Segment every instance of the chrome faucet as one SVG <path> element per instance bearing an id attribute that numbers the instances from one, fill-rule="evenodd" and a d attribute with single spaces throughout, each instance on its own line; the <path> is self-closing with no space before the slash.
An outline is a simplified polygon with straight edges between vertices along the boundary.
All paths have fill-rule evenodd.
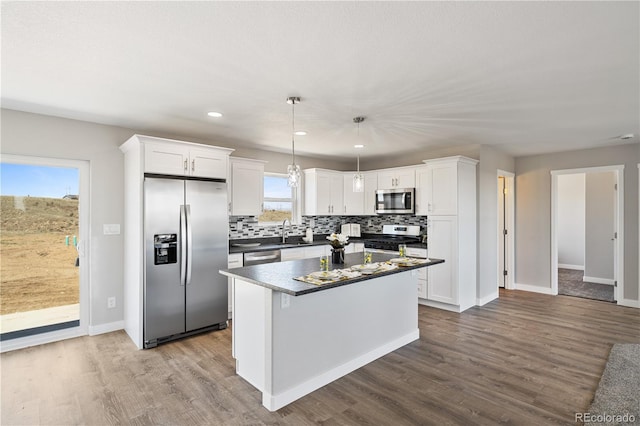
<path id="1" fill-rule="evenodd" d="M 286 225 L 288 224 L 289 231 L 291 231 L 291 224 L 288 218 L 283 221 L 282 228 L 282 243 L 286 243 L 286 239 L 288 235 L 286 231 Z"/>

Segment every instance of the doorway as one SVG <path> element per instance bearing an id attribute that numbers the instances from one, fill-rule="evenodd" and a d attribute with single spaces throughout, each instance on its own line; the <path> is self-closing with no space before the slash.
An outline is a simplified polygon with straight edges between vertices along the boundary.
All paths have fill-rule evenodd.
<path id="1" fill-rule="evenodd" d="M 589 168 L 552 171 L 552 196 L 551 239 L 552 247 L 551 272 L 552 294 L 559 294 L 613 302 L 617 301 L 623 290 L 623 223 L 622 219 L 623 205 L 623 166 L 605 166 Z"/>
<path id="2" fill-rule="evenodd" d="M 0 278 L 0 339 L 3 351 L 49 342 L 86 333 L 87 314 L 86 265 L 84 254 L 86 248 L 88 200 L 88 163 L 81 161 L 3 155 L 0 167 L 2 176 L 1 187 L 2 214 L 0 248 L 2 255 L 2 274 Z"/>
<path id="3" fill-rule="evenodd" d="M 514 289 L 514 272 L 515 258 L 514 249 L 515 245 L 514 226 L 515 190 L 514 184 L 515 174 L 501 170 L 497 170 L 497 214 L 498 222 L 497 227 L 498 233 L 497 238 L 498 242 L 497 265 L 497 288 Z"/>

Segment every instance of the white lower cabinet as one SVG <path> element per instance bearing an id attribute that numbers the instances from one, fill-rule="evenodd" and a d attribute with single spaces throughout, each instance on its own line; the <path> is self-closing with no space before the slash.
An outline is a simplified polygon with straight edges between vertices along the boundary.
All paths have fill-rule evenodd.
<path id="1" fill-rule="evenodd" d="M 317 245 L 305 247 L 299 247 L 283 249 L 281 251 L 281 261 L 285 261 L 301 259 L 318 257 L 329 254 L 329 244 L 323 244 L 321 245 Z"/>
<path id="2" fill-rule="evenodd" d="M 347 254 L 352 253 L 363 252 L 364 250 L 364 243 L 360 243 L 356 242 L 357 243 L 352 243 L 346 246 L 345 249 L 345 253 Z"/>
<path id="3" fill-rule="evenodd" d="M 427 268 L 421 268 L 417 270 L 418 276 L 418 297 L 422 299 L 427 299 Z M 427 250 L 422 248 L 407 247 L 407 256 L 411 257 L 420 258 L 427 258 Z"/>
<path id="4" fill-rule="evenodd" d="M 457 312 L 462 312 L 476 304 L 476 292 L 475 223 L 459 216 L 431 216 L 428 220 L 428 244 L 429 258 L 444 259 L 444 263 L 431 266 L 427 268 L 427 300 L 418 302 L 423 304 Z"/>
<path id="5" fill-rule="evenodd" d="M 228 254 L 228 269 L 243 267 L 243 254 L 241 253 Z M 229 319 L 232 319 L 233 295 L 232 280 L 230 277 L 228 280 L 228 305 Z"/>
<path id="6" fill-rule="evenodd" d="M 285 261 L 302 259 L 305 258 L 304 248 L 300 246 L 300 248 L 281 249 L 281 261 Z"/>
<path id="7" fill-rule="evenodd" d="M 453 216 L 441 216 L 429 218 L 428 228 L 429 252 L 431 257 L 439 259 L 445 259 L 445 263 L 431 266 L 427 268 L 429 276 L 427 290 L 427 299 L 435 301 L 454 305 L 458 305 L 458 288 L 456 276 L 457 252 L 455 245 L 457 238 L 457 217 Z"/>

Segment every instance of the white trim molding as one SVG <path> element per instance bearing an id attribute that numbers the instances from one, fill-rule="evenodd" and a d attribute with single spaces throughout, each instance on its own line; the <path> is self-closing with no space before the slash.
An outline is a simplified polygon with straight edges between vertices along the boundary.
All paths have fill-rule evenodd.
<path id="1" fill-rule="evenodd" d="M 618 301 L 618 305 L 635 308 L 640 308 L 640 301 L 628 299 L 621 299 L 619 300 Z"/>
<path id="2" fill-rule="evenodd" d="M 89 335 L 92 336 L 111 332 L 120 330 L 124 330 L 125 325 L 124 320 L 120 320 L 122 321 L 118 321 L 89 327 Z"/>
<path id="3" fill-rule="evenodd" d="M 477 298 L 476 301 L 476 306 L 483 306 L 490 302 L 499 298 L 499 292 L 495 292 L 491 294 L 482 298 Z"/>
<path id="4" fill-rule="evenodd" d="M 559 263 L 558 266 L 558 268 L 574 270 L 579 270 L 584 271 L 584 265 L 580 265 L 564 264 Z"/>
<path id="5" fill-rule="evenodd" d="M 586 282 L 599 284 L 614 285 L 615 283 L 614 279 L 604 278 L 593 277 L 587 276 L 583 276 L 583 282 Z"/>
<path id="6" fill-rule="evenodd" d="M 515 283 L 515 289 L 518 290 L 538 293 L 550 295 L 558 295 L 557 290 L 556 288 L 555 292 L 549 287 L 543 287 L 534 285 L 526 284 Z"/>

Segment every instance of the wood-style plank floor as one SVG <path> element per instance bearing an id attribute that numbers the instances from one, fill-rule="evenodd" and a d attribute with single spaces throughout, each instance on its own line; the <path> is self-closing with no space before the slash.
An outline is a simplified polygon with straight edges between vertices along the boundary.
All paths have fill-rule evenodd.
<path id="1" fill-rule="evenodd" d="M 63 425 L 76 424 L 253 425 L 266 424 L 381 425 L 510 424 L 523 425 L 574 424 L 574 413 L 586 411 L 591 402 L 613 343 L 640 343 L 640 310 L 604 302 L 561 296 L 552 296 L 516 291 L 501 291 L 500 299 L 460 314 L 419 306 L 420 339 L 352 373 L 273 413 L 262 407 L 260 393 L 234 373 L 234 362 L 231 356 L 231 333 L 229 329 L 184 339 L 149 350 L 138 351 L 123 331 L 91 337 L 84 337 L 1 354 L 1 425 L 29 424 Z"/>

